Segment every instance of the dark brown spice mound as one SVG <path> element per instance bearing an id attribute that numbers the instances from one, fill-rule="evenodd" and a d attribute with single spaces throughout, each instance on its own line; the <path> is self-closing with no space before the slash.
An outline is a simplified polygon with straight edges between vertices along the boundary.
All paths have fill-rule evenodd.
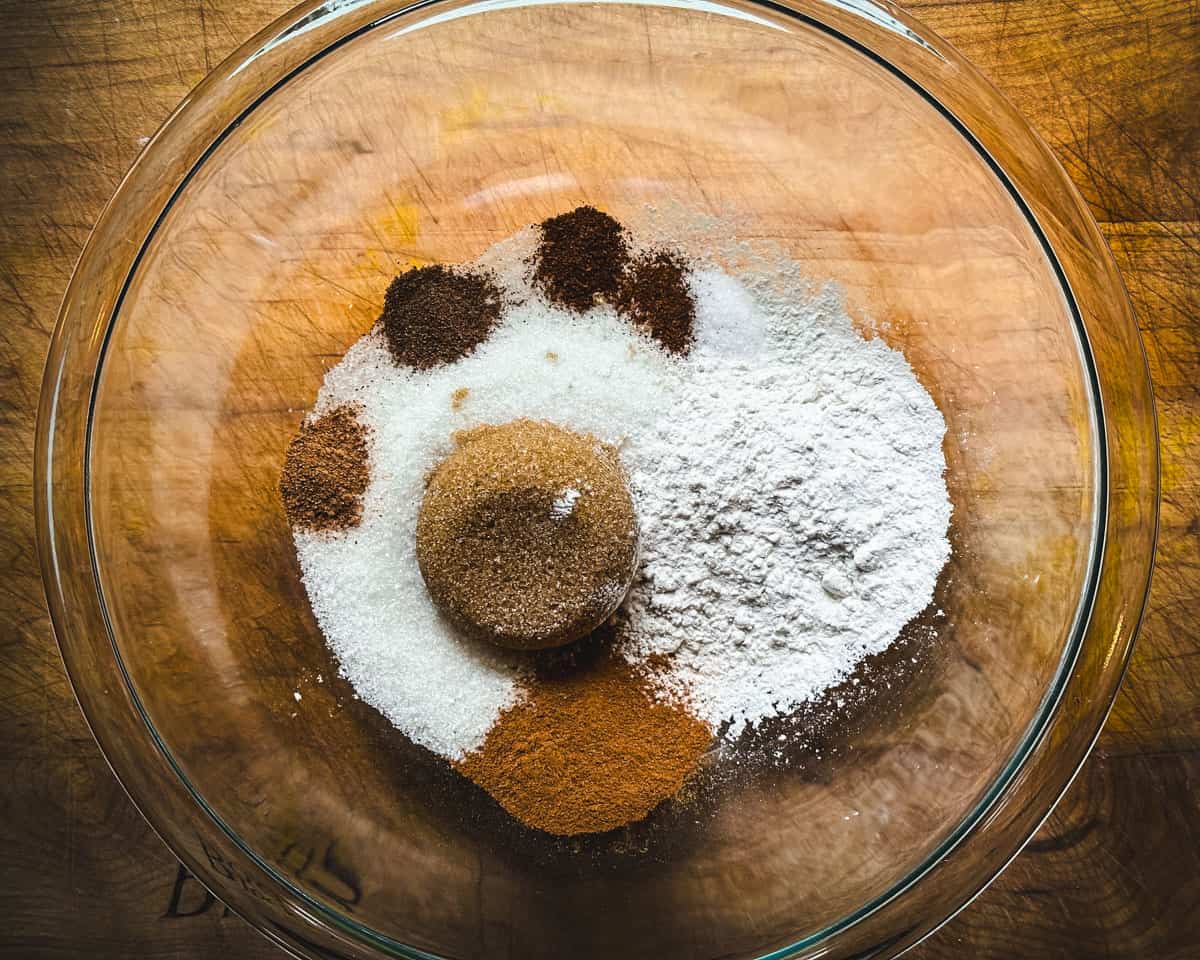
<path id="1" fill-rule="evenodd" d="M 540 225 L 541 239 L 534 256 L 534 280 L 552 302 L 583 313 L 598 301 L 615 300 L 628 257 L 627 240 L 624 228 L 616 219 L 591 206 L 581 206 L 571 211 L 548 219 Z"/>
<path id="2" fill-rule="evenodd" d="M 367 432 L 357 419 L 355 408 L 347 405 L 339 407 L 304 425 L 289 445 L 280 479 L 280 492 L 288 520 L 292 525 L 315 531 L 340 531 L 356 526 L 361 519 L 362 498 L 369 481 Z"/>
<path id="3" fill-rule="evenodd" d="M 395 278 L 388 288 L 379 322 L 392 357 L 399 364 L 422 370 L 455 362 L 472 353 L 477 346 L 487 340 L 499 320 L 502 305 L 500 291 L 489 277 L 460 268 L 432 265 L 408 270 Z"/>
<path id="4" fill-rule="evenodd" d="M 646 332 L 670 352 L 686 355 L 694 340 L 695 303 L 686 282 L 687 270 L 685 261 L 670 251 L 657 250 L 649 252 L 633 261 L 622 279 L 617 300 L 618 309 L 637 327 Z"/>

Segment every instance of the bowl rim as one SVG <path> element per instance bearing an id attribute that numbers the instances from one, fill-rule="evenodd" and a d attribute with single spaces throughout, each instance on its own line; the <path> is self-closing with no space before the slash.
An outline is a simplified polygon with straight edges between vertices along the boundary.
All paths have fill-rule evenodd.
<path id="1" fill-rule="evenodd" d="M 390 939 L 314 898 L 261 858 L 228 827 L 189 780 L 152 724 L 125 668 L 105 606 L 91 529 L 89 458 L 93 411 L 106 349 L 125 296 L 150 242 L 184 188 L 234 128 L 290 80 L 352 40 L 383 26 L 433 10 L 468 15 L 502 7 L 565 4 L 572 0 L 436 0 L 311 0 L 283 15 L 216 67 L 152 137 L 103 212 L 75 267 L 52 338 L 38 412 L 35 478 L 38 547 L 51 622 L 76 697 L 110 767 L 144 817 L 195 876 L 268 937 L 297 956 L 372 956 L 374 947 L 396 956 L 435 960 L 434 955 Z M 1076 776 L 1107 717 L 1128 662 L 1148 596 L 1157 527 L 1159 468 L 1155 414 L 1146 358 L 1120 276 L 1087 207 L 1046 145 L 1023 121 L 1017 121 L 1051 181 L 1041 196 L 1019 188 L 988 144 L 960 115 L 962 106 L 934 96 L 919 76 L 950 66 L 987 108 L 1017 117 L 1011 105 L 950 46 L 900 11 L 854 0 L 609 0 L 708 11 L 756 9 L 819 30 L 881 66 L 933 106 L 977 152 L 1025 216 L 1057 276 L 1074 321 L 1091 401 L 1096 458 L 1094 530 L 1087 580 L 1062 659 L 1030 729 L 979 802 L 916 869 L 877 898 L 815 933 L 763 956 L 762 960 L 780 960 L 835 947 L 887 957 L 918 943 L 970 902 L 1019 852 Z M 1080 308 L 1076 265 L 1062 262 L 1049 235 L 1067 229 L 1080 238 L 1108 295 L 1107 327 Z M 927 917 L 914 893 L 925 876 L 943 874 L 1003 823 L 1009 829 L 979 856 L 985 867 Z M 1050 744 L 1071 752 L 1067 770 L 1039 785 L 1035 803 L 1000 816 L 1032 763 L 1046 764 Z M 1116 566 L 1110 543 L 1115 497 L 1150 531 L 1138 555 Z M 1070 737 L 1054 731 L 1066 695 L 1088 700 L 1088 721 Z M 105 258 L 113 239 L 141 226 L 145 235 L 115 268 Z M 1099 663 L 1094 691 L 1078 670 L 1084 652 Z M 163 763 L 148 770 L 131 744 L 151 745 Z M 86 544 L 67 533 L 55 516 L 82 521 Z M 179 168 L 166 197 L 147 182 Z M 96 275 L 121 278 L 118 292 L 95 286 Z M 128 711 L 101 710 L 100 702 L 120 696 Z M 831 943 L 852 930 L 854 943 Z M 1126 424 L 1120 400 L 1134 412 Z M 1113 611 L 1098 603 L 1103 589 Z M 911 46 L 892 47 L 896 36 Z"/>

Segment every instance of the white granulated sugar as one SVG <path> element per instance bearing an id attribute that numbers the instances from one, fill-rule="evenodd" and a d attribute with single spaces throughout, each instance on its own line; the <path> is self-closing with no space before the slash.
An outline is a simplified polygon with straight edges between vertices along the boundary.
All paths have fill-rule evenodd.
<path id="1" fill-rule="evenodd" d="M 765 353 L 767 342 L 767 319 L 763 311 L 756 309 L 754 298 L 742 283 L 716 267 L 701 267 L 691 272 L 688 285 L 696 305 L 695 340 L 691 354 L 697 361 L 710 357 L 722 360 L 725 365 L 757 359 Z"/>
<path id="2" fill-rule="evenodd" d="M 304 580 L 318 624 L 356 691 L 417 743 L 453 760 L 480 746 L 501 711 L 521 697 L 522 660 L 461 638 L 432 606 L 416 564 L 415 527 L 425 476 L 451 450 L 454 431 L 524 417 L 547 420 L 616 445 L 629 475 L 642 532 L 640 573 L 620 613 L 622 655 L 632 660 L 668 653 L 663 689 L 687 700 L 701 719 L 735 737 L 746 725 L 811 699 L 847 676 L 865 655 L 883 650 L 928 602 L 947 555 L 950 506 L 943 478 L 943 418 L 901 354 L 857 335 L 835 292 L 808 290 L 789 263 L 776 264 L 774 275 L 739 279 L 707 264 L 688 279 L 697 304 L 695 347 L 685 359 L 669 357 L 604 306 L 580 317 L 547 305 L 529 286 L 525 262 L 537 237 L 531 228 L 495 246 L 478 262 L 495 272 L 509 304 L 493 337 L 460 363 L 420 373 L 396 367 L 378 335 L 364 336 L 326 377 L 313 414 L 347 402 L 358 404 L 370 429 L 371 473 L 360 526 L 334 535 L 294 532 Z M 569 516 L 581 493 L 566 487 L 554 507 Z M 456 410 L 451 397 L 463 387 L 469 391 Z"/>

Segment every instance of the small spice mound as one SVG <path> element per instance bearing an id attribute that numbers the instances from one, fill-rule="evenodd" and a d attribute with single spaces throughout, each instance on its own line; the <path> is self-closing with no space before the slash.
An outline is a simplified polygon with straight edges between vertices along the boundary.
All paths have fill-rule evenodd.
<path id="1" fill-rule="evenodd" d="M 470 354 L 489 337 L 499 320 L 502 304 L 500 290 L 487 275 L 459 268 L 434 265 L 411 269 L 397 276 L 389 285 L 379 322 L 392 357 L 399 364 L 421 370 L 455 362 Z"/>
<path id="2" fill-rule="evenodd" d="M 585 312 L 599 300 L 613 301 L 617 295 L 628 254 L 625 230 L 615 219 L 591 206 L 581 206 L 569 212 L 544 220 L 541 225 L 541 240 L 534 256 L 534 280 L 552 302 L 578 312 Z"/>
<path id="3" fill-rule="evenodd" d="M 565 644 L 591 631 L 608 617 L 624 597 L 634 574 L 637 552 L 637 528 L 633 502 L 614 448 L 545 422 L 523 419 L 499 426 L 486 425 L 454 435 L 458 448 L 431 473 L 421 505 L 416 530 L 416 558 L 430 594 L 440 609 L 471 634 L 517 649 L 539 649 Z"/>
<path id="4" fill-rule="evenodd" d="M 342 405 L 303 426 L 289 445 L 280 479 L 280 490 L 287 517 L 292 525 L 315 531 L 338 531 L 356 526 L 361 518 L 363 496 L 369 481 L 367 430 L 359 423 L 354 406 Z"/>
<path id="5" fill-rule="evenodd" d="M 695 303 L 686 281 L 687 269 L 684 261 L 671 252 L 659 250 L 649 252 L 631 263 L 621 283 L 617 301 L 618 309 L 636 326 L 642 329 L 669 351 L 679 354 L 686 354 L 694 340 Z"/>
<path id="6" fill-rule="evenodd" d="M 712 741 L 710 729 L 679 704 L 655 700 L 649 680 L 618 658 L 608 656 L 587 671 L 535 682 L 523 701 L 505 711 L 489 733 L 482 747 L 456 764 L 459 771 L 488 791 L 507 811 L 527 825 L 559 836 L 604 832 L 644 818 L 662 801 L 678 792 Z"/>

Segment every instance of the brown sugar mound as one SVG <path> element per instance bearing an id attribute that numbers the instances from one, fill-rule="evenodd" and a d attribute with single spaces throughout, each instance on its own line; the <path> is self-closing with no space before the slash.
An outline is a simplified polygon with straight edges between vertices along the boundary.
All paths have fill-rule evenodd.
<path id="1" fill-rule="evenodd" d="M 489 337 L 499 321 L 502 304 L 500 291 L 493 281 L 485 275 L 460 268 L 433 265 L 408 270 L 395 278 L 388 287 L 379 323 L 389 350 L 396 363 L 421 370 L 455 362 L 467 356 Z"/>
<path id="2" fill-rule="evenodd" d="M 655 699 L 649 679 L 612 655 L 584 672 L 534 682 L 524 700 L 506 710 L 489 732 L 482 747 L 459 762 L 456 768 L 491 794 L 511 814 L 529 826 L 560 836 L 605 832 L 639 820 L 681 789 L 711 743 L 710 729 L 681 705 Z"/>
<path id="3" fill-rule="evenodd" d="M 535 253 L 533 279 L 550 301 L 577 312 L 584 312 L 600 301 L 613 301 L 617 295 L 622 274 L 628 259 L 627 237 L 623 226 L 611 216 L 591 206 L 581 206 L 571 211 L 548 219 L 540 224 L 541 240 Z"/>
<path id="4" fill-rule="evenodd" d="M 418 516 L 415 545 L 419 567 L 430 595 L 442 611 L 469 633 L 511 648 L 532 650 L 562 645 L 588 633 L 605 620 L 622 600 L 633 577 L 637 555 L 637 527 L 632 498 L 614 448 L 546 422 L 522 419 L 498 426 L 488 425 L 455 434 L 456 450 L 431 472 Z"/>
<path id="5" fill-rule="evenodd" d="M 634 326 L 641 329 L 672 353 L 687 354 L 694 340 L 695 304 L 686 282 L 687 272 L 686 263 L 670 251 L 650 251 L 633 261 L 622 279 L 617 299 L 618 308 Z"/>
<path id="6" fill-rule="evenodd" d="M 280 479 L 280 492 L 287 517 L 291 525 L 314 531 L 338 531 L 356 526 L 361 518 L 363 496 L 369 481 L 369 458 L 366 428 L 358 421 L 355 408 L 347 405 L 338 407 L 303 425 L 289 445 Z"/>

